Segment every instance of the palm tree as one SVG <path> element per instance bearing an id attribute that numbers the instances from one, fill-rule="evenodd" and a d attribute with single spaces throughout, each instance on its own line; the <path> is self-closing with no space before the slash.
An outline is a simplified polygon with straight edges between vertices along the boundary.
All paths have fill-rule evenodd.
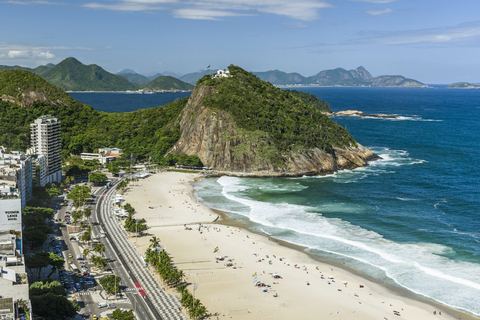
<path id="1" fill-rule="evenodd" d="M 87 207 L 83 212 L 83 216 L 88 220 L 89 218 L 92 214 L 92 213 L 91 209 Z"/>
<path id="2" fill-rule="evenodd" d="M 90 253 L 90 250 L 89 250 L 85 248 L 83 251 L 83 256 L 84 254 L 85 258 L 87 258 L 89 253 Z"/>
<path id="3" fill-rule="evenodd" d="M 154 248 L 158 247 L 160 241 L 161 240 L 156 237 L 157 236 L 152 236 L 154 237 L 150 238 L 150 246 L 148 247 L 153 248 Z"/>
<path id="4" fill-rule="evenodd" d="M 95 252 L 100 253 L 103 258 L 103 253 L 105 250 L 105 245 L 101 243 L 96 243 L 95 245 L 94 243 L 93 250 Z"/>

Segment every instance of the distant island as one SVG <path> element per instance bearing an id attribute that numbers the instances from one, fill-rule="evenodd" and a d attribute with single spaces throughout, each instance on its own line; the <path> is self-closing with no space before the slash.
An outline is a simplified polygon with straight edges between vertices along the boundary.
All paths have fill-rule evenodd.
<path id="1" fill-rule="evenodd" d="M 406 78 L 400 75 L 385 75 L 374 77 L 363 67 L 361 66 L 353 70 L 346 70 L 342 68 L 338 68 L 331 70 L 324 70 L 311 77 L 304 77 L 297 73 L 287 73 L 277 70 L 262 72 L 254 72 L 259 78 L 280 87 L 305 86 L 328 86 L 351 87 L 429 87 L 417 80 Z"/>
<path id="2" fill-rule="evenodd" d="M 466 82 L 459 82 L 451 84 L 450 85 L 445 88 L 452 89 L 480 89 L 480 86 L 478 85 Z"/>

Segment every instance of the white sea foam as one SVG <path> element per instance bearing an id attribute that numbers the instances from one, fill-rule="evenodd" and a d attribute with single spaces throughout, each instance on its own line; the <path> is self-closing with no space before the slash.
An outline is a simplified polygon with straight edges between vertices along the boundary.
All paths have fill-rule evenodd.
<path id="1" fill-rule="evenodd" d="M 305 188 L 293 182 L 300 180 L 287 179 L 282 187 L 282 182 L 257 179 L 243 179 L 232 177 L 222 177 L 214 181 L 217 185 L 212 192 L 221 192 L 223 199 L 216 204 L 218 208 L 244 216 L 258 225 L 266 233 L 290 242 L 305 246 L 311 250 L 318 250 L 356 261 L 350 266 L 376 277 L 380 272 L 398 285 L 442 303 L 458 309 L 463 309 L 476 314 L 480 314 L 480 265 L 463 261 L 452 260 L 442 255 L 454 254 L 452 248 L 434 243 L 399 243 L 386 239 L 381 235 L 337 218 L 329 218 L 321 213 L 346 212 L 358 213 L 362 208 L 350 204 L 329 202 L 313 207 L 288 203 L 275 203 L 258 201 L 248 197 L 248 192 L 255 188 L 268 193 L 298 192 Z M 353 182 L 372 174 L 387 174 L 391 172 L 389 168 L 404 165 L 419 165 L 421 160 L 411 158 L 407 151 L 382 148 L 374 151 L 381 155 L 383 159 L 375 162 L 369 167 L 348 171 L 343 171 L 325 177 L 338 183 Z M 422 199 L 397 197 L 402 201 L 417 201 Z M 472 240 L 478 241 L 480 235 L 472 234 Z M 440 200 L 436 207 L 444 200 Z"/>

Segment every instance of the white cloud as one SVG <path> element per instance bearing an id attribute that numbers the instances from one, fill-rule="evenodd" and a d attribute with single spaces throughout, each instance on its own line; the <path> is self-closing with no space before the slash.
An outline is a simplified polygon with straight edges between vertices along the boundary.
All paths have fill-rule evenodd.
<path id="1" fill-rule="evenodd" d="M 365 12 L 371 15 L 376 16 L 384 15 L 394 12 L 390 9 L 384 9 L 386 10 L 372 11 L 367 11 Z"/>
<path id="2" fill-rule="evenodd" d="M 120 2 L 122 3 L 112 4 L 90 3 L 84 4 L 83 7 L 94 9 L 101 9 L 119 11 L 153 11 L 166 9 L 163 7 L 149 4 L 133 2 Z"/>
<path id="3" fill-rule="evenodd" d="M 389 3 L 396 1 L 397 0 L 350 0 L 348 1 L 361 2 L 374 3 L 378 4 Z"/>
<path id="4" fill-rule="evenodd" d="M 65 5 L 66 3 L 57 2 L 45 1 L 19 1 L 11 0 L 9 1 L 4 1 L 0 2 L 1 3 L 13 4 L 22 5 Z"/>
<path id="5" fill-rule="evenodd" d="M 429 45 L 448 46 L 473 45 L 477 46 L 480 45 L 480 20 L 451 27 L 416 30 L 410 30 L 395 32 L 389 32 L 385 33 L 381 32 L 363 32 L 363 37 L 354 41 L 355 42 L 374 42 L 382 44 L 397 45 Z"/>
<path id="6" fill-rule="evenodd" d="M 298 0 L 294 1 L 288 0 L 200 0 L 196 1 L 192 0 L 179 1 L 175 0 L 118 0 L 111 2 L 92 2 L 81 5 L 85 8 L 124 11 L 148 11 L 171 10 L 174 16 L 178 18 L 210 20 L 219 20 L 226 17 L 252 15 L 260 12 L 285 16 L 299 20 L 314 20 L 320 18 L 318 10 L 332 6 L 321 0 Z"/>
<path id="7" fill-rule="evenodd" d="M 174 11 L 175 17 L 180 18 L 192 19 L 203 20 L 219 20 L 219 18 L 227 17 L 232 16 L 240 16 L 245 14 L 240 14 L 232 12 L 217 10 L 192 9 L 179 9 Z"/>
<path id="8" fill-rule="evenodd" d="M 0 58 L 9 59 L 34 59 L 49 60 L 53 60 L 56 56 L 48 51 L 30 50 L 9 50 L 8 52 L 0 54 Z"/>

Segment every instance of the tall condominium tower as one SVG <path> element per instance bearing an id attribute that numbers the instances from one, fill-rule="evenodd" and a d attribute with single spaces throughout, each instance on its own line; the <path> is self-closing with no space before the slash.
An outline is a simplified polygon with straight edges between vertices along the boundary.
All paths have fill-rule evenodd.
<path id="1" fill-rule="evenodd" d="M 50 115 L 45 115 L 38 119 L 36 119 L 34 123 L 30 124 L 31 132 L 31 145 L 33 153 L 37 154 L 41 154 L 45 156 L 47 165 L 47 177 L 46 182 L 52 183 L 53 182 L 61 182 L 62 178 L 61 159 L 61 142 L 60 121 L 56 118 Z"/>

